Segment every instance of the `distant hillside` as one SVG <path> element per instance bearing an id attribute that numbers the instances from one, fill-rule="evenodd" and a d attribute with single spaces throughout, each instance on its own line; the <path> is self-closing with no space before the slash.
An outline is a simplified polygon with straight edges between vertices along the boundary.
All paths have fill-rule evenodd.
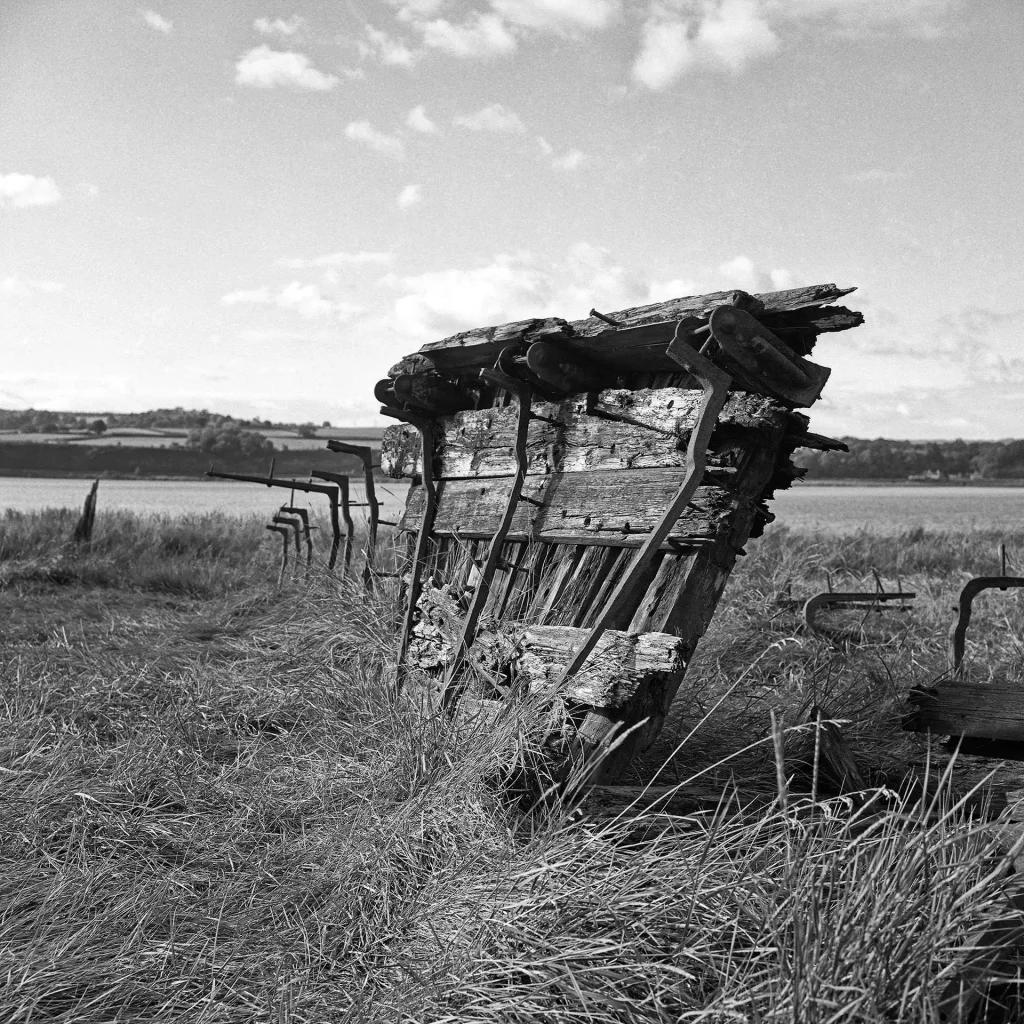
<path id="1" fill-rule="evenodd" d="M 160 410 L 130 417 L 102 417 L 71 413 L 32 412 L 3 412 L 5 427 L 0 427 L 0 476 L 38 476 L 197 477 L 214 463 L 219 469 L 248 473 L 265 473 L 272 459 L 276 459 L 277 472 L 292 476 L 307 475 L 312 469 L 361 474 L 363 465 L 357 458 L 327 451 L 326 439 L 346 440 L 379 451 L 382 428 L 333 428 L 328 425 L 271 426 L 257 430 L 234 418 L 179 410 Z M 128 418 L 143 422 L 122 423 Z"/>
<path id="2" fill-rule="evenodd" d="M 383 427 L 332 427 L 329 422 L 303 424 L 239 418 L 203 410 L 188 410 L 178 407 L 173 409 L 159 409 L 136 413 L 127 413 L 0 409 L 0 431 L 15 431 L 26 434 L 43 435 L 76 433 L 87 434 L 94 423 L 102 422 L 106 432 L 126 434 L 134 430 L 142 432 L 183 432 L 232 422 L 241 428 L 260 431 L 269 437 L 274 432 L 339 439 L 380 438 Z"/>
<path id="3" fill-rule="evenodd" d="M 847 453 L 837 452 L 797 451 L 796 463 L 808 468 L 806 479 L 886 479 L 979 480 L 1024 479 L 1024 440 L 984 441 L 913 441 L 882 439 L 867 440 L 844 436 L 843 440 L 851 450 Z"/>

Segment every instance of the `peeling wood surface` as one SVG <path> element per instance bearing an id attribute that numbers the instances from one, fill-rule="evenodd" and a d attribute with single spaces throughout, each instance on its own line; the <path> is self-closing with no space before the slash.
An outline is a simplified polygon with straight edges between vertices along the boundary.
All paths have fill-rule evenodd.
<path id="1" fill-rule="evenodd" d="M 1024 741 L 1024 683 L 974 683 L 953 681 L 935 688 L 916 688 L 909 693 L 908 702 L 914 709 L 903 726 L 906 730 L 921 732 L 931 731 L 935 734 L 997 740 Z"/>
<path id="2" fill-rule="evenodd" d="M 529 320 L 467 331 L 424 345 L 419 352 L 397 363 L 389 375 L 420 372 L 432 367 L 449 374 L 467 373 L 493 364 L 502 349 L 513 344 L 525 345 L 534 340 L 551 340 L 580 355 L 607 366 L 631 372 L 659 370 L 678 371 L 678 366 L 664 352 L 678 319 L 689 320 L 684 329 L 694 330 L 705 323 L 710 309 L 722 304 L 741 304 L 771 329 L 786 329 L 786 314 L 799 313 L 792 323 L 798 330 L 845 329 L 863 321 L 858 315 L 842 309 L 815 317 L 823 324 L 820 328 L 804 311 L 828 304 L 855 289 L 842 289 L 831 283 L 750 296 L 737 290 L 690 296 L 609 313 L 610 317 L 626 326 L 610 329 L 608 324 L 594 317 L 568 323 L 557 318 Z"/>
<path id="3" fill-rule="evenodd" d="M 633 634 L 610 630 L 603 635 L 594 650 L 566 689 L 559 686 L 563 669 L 586 636 L 587 630 L 569 627 L 531 627 L 525 631 L 517 664 L 518 672 L 527 680 L 530 694 L 557 694 L 597 708 L 619 707 L 632 697 L 641 684 L 650 684 L 681 673 L 685 667 L 684 643 L 676 637 L 660 633 Z"/>
<path id="4" fill-rule="evenodd" d="M 527 477 L 522 492 L 529 501 L 520 501 L 508 539 L 569 540 L 581 535 L 610 544 L 651 531 L 685 479 L 685 468 L 648 470 L 598 471 Z M 433 533 L 476 538 L 492 537 L 506 506 L 512 483 L 511 477 L 443 481 L 438 483 L 438 503 Z M 682 538 L 714 538 L 737 507 L 737 499 L 718 487 L 700 487 L 689 507 L 677 521 L 671 536 Z M 417 530 L 426 504 L 421 485 L 412 487 L 398 528 L 409 531 Z"/>
<path id="5" fill-rule="evenodd" d="M 538 474 L 579 471 L 683 466 L 686 445 L 697 415 L 702 392 L 681 388 L 602 390 L 589 414 L 585 395 L 561 402 L 535 403 L 534 410 L 538 417 L 531 421 L 528 439 L 529 473 Z M 515 470 L 514 444 L 516 428 L 516 409 L 510 406 L 462 412 L 439 419 L 439 438 L 434 466 L 436 477 L 446 479 L 512 475 Z M 766 433 L 786 423 L 789 414 L 779 402 L 759 395 L 732 393 L 715 428 L 718 435 L 735 429 Z M 420 434 L 405 424 L 388 427 L 383 434 L 381 462 L 384 473 L 394 477 L 413 477 L 419 475 Z"/>

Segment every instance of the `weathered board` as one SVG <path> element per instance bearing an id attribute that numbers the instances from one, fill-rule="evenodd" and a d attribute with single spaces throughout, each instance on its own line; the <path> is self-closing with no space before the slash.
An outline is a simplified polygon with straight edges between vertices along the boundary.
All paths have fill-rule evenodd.
<path id="1" fill-rule="evenodd" d="M 697 415 L 701 392 L 669 387 L 634 391 L 619 389 L 602 391 L 590 405 L 586 399 L 535 404 L 527 442 L 529 474 L 571 473 L 596 470 L 673 467 L 684 465 L 686 444 Z M 512 475 L 515 471 L 516 408 L 508 406 L 459 412 L 438 420 L 438 453 L 433 471 L 438 478 L 456 479 Z M 740 431 L 764 433 L 786 423 L 790 414 L 778 401 L 758 395 L 735 393 L 730 396 L 715 428 L 719 437 Z M 397 477 L 420 476 L 421 437 L 416 429 L 404 424 L 385 428 L 381 458 L 384 473 Z"/>
<path id="2" fill-rule="evenodd" d="M 976 683 L 954 680 L 932 688 L 918 688 L 910 692 L 909 701 L 913 709 L 904 726 L 907 730 L 959 737 L 1024 742 L 1024 681 L 1016 683 Z"/>
<path id="3" fill-rule="evenodd" d="M 547 541 L 589 539 L 594 543 L 629 544 L 640 534 L 649 533 L 686 475 L 681 466 L 654 469 L 611 471 L 602 470 L 528 477 L 507 539 Z M 443 479 L 438 485 L 438 507 L 433 526 L 434 534 L 484 539 L 493 536 L 506 506 L 512 479 L 487 477 L 478 479 Z M 737 499 L 718 487 L 702 487 L 673 530 L 673 538 L 713 538 L 738 504 Z M 398 528 L 411 531 L 419 529 L 425 502 L 423 487 L 413 487 Z"/>

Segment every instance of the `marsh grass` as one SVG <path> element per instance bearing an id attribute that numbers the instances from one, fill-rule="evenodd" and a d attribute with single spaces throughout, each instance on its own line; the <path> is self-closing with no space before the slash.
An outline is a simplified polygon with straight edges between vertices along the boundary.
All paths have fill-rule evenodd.
<path id="1" fill-rule="evenodd" d="M 787 761 L 809 730 L 795 725 L 812 702 L 840 720 L 873 783 L 894 785 L 908 758 L 932 756 L 921 741 L 898 732 L 898 696 L 941 671 L 949 607 L 964 575 L 991 568 L 992 538 L 905 536 L 895 567 L 893 540 L 863 535 L 842 541 L 775 530 L 752 548 L 727 593 L 664 741 L 641 765 L 641 781 L 681 781 L 701 772 L 724 788 L 720 811 L 674 818 L 656 813 L 594 820 L 566 811 L 524 810 L 509 794 L 509 766 L 538 743 L 536 709 L 514 704 L 495 719 L 445 717 L 394 696 L 395 595 L 386 581 L 371 598 L 354 584 L 323 575 L 277 589 L 276 550 L 255 522 L 101 519 L 89 552 L 61 548 L 71 523 L 47 515 L 3 520 L 0 783 L 0 1019 L 7 1021 L 494 1021 L 527 1022 L 802 1021 L 938 1021 L 952 983 L 992 969 L 993 950 L 976 939 L 1005 914 L 1008 860 L 993 831 L 964 799 L 959 766 L 938 758 L 924 790 L 873 789 L 858 803 L 839 795 L 811 803 Z M 820 588 L 824 568 L 854 580 L 897 568 L 924 598 L 900 624 L 870 624 L 859 642 L 835 644 L 799 633 L 797 617 L 776 605 L 788 577 L 799 594 Z M 1013 657 L 1021 610 L 1011 597 L 998 624 L 979 614 L 974 655 Z M 772 787 L 779 767 L 786 797 L 756 811 L 727 806 L 731 787 L 755 780 Z M 700 716 L 713 708 L 705 723 L 673 754 Z M 771 712 L 785 729 L 772 742 Z M 992 995 L 1012 1000 L 1012 983 Z"/>

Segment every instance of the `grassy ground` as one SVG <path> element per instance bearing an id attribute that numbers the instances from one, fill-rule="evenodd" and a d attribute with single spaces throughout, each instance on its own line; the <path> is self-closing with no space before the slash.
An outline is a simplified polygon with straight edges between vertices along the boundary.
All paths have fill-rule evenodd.
<path id="1" fill-rule="evenodd" d="M 954 799 L 969 766 L 953 766 L 952 785 L 897 795 L 909 764 L 928 756 L 923 742 L 898 732 L 899 700 L 908 687 L 941 677 L 952 604 L 964 578 L 995 569 L 995 536 L 815 537 L 772 528 L 736 572 L 663 739 L 637 769 L 637 781 L 704 780 L 772 785 L 781 774 L 780 799 L 755 813 L 601 820 L 523 812 L 503 794 L 504 765 L 538 741 L 528 708 L 513 708 L 496 726 L 427 716 L 393 697 L 394 595 L 365 596 L 360 589 L 322 576 L 276 589 L 277 543 L 257 521 L 211 518 L 174 522 L 101 514 L 88 552 L 66 548 L 74 517 L 48 513 L 0 520 L 0 1021 L 558 1021 L 938 1021 L 949 984 L 988 962 L 976 936 L 1005 910 L 1006 863 L 993 836 Z M 859 642 L 806 637 L 779 598 L 794 597 L 871 578 L 871 569 L 919 594 L 913 613 L 844 624 Z M 809 730 L 799 726 L 814 706 L 841 720 L 859 768 L 877 791 L 863 807 L 837 796 L 812 807 L 799 792 Z M 1022 597 L 1005 593 L 980 600 L 969 651 L 975 674 L 1021 673 Z M 1011 550 L 1024 551 L 1023 536 L 1006 538 Z"/>

